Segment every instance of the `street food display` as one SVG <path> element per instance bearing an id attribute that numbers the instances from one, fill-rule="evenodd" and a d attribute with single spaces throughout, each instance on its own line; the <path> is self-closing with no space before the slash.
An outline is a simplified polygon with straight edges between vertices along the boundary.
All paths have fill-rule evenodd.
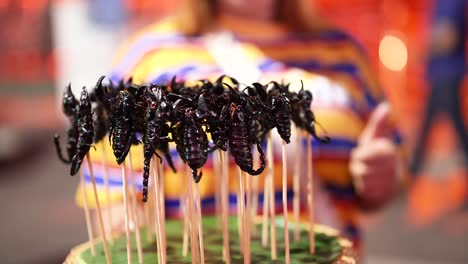
<path id="1" fill-rule="evenodd" d="M 81 174 L 83 196 L 87 193 L 81 168 L 85 164 L 90 175 L 98 217 L 100 238 L 95 240 L 89 212 L 85 212 L 88 228 L 89 242 L 74 248 L 65 262 L 72 263 L 132 262 L 133 244 L 135 244 L 139 263 L 236 263 L 257 263 L 263 261 L 278 263 L 356 263 L 351 243 L 334 230 L 314 223 L 312 194 L 312 165 L 306 166 L 307 182 L 299 183 L 299 173 L 292 173 L 294 183 L 307 186 L 307 219 L 298 219 L 300 206 L 294 206 L 292 215 L 288 214 L 288 165 L 286 161 L 286 149 L 291 143 L 312 162 L 311 137 L 324 144 L 330 142 L 330 138 L 317 132 L 318 124 L 311 109 L 312 93 L 303 87 L 297 92 L 289 88 L 290 84 L 277 82 L 242 84 L 232 77 L 223 75 L 214 81 L 202 80 L 191 82 L 178 82 L 175 77 L 167 84 L 136 84 L 130 79 L 115 83 L 102 76 L 92 90 L 83 89 L 78 101 L 68 85 L 63 96 L 63 112 L 70 122 L 66 135 L 66 152 L 62 152 L 59 135 L 54 138 L 59 159 L 70 165 L 70 175 Z M 125 233 L 108 227 L 104 223 L 90 155 L 90 149 L 102 142 L 110 144 L 117 164 L 121 167 L 125 226 Z M 217 209 L 215 215 L 202 215 L 199 184 L 204 179 L 203 168 L 208 159 L 213 159 L 216 181 Z M 180 202 L 183 213 L 180 219 L 167 219 L 165 208 L 165 177 L 162 163 L 172 170 L 170 177 L 181 177 L 183 185 L 169 187 L 180 190 Z M 281 137 L 282 169 L 282 217 L 276 217 L 273 174 L 273 149 L 272 136 L 275 132 Z M 134 175 L 131 150 L 141 144 L 142 153 L 133 159 L 142 162 L 141 185 L 132 184 L 128 175 Z M 229 176 L 237 178 L 236 214 L 229 211 Z M 263 211 L 258 208 L 258 175 L 265 171 L 267 175 L 264 180 Z M 136 206 L 142 206 L 146 215 L 142 218 L 136 213 Z M 228 168 L 230 162 L 236 165 L 235 176 Z M 178 153 L 177 162 L 171 154 L 172 148 Z M 299 201 L 299 193 L 294 191 L 294 201 Z M 103 157 L 102 166 L 106 166 L 108 159 Z M 296 134 L 295 140 L 291 140 L 292 133 Z M 257 188 L 252 188 L 252 180 Z M 293 227 L 287 225 L 292 220 Z M 290 241 L 290 233 L 295 234 Z M 90 207 L 85 204 L 85 211 Z"/>

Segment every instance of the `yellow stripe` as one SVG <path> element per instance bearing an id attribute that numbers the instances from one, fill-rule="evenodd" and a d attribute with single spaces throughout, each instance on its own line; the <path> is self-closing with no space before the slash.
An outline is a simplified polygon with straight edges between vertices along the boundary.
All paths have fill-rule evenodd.
<path id="1" fill-rule="evenodd" d="M 359 136 L 363 130 L 364 126 L 363 122 L 355 115 L 351 112 L 344 109 L 342 110 L 334 108 L 331 109 L 315 107 L 314 111 L 317 122 L 322 126 L 329 135 L 333 138 L 334 136 L 351 140 L 356 140 Z M 319 133 L 320 133 L 320 127 L 316 126 Z"/>
<path id="2" fill-rule="evenodd" d="M 322 160 L 322 161 L 314 163 L 314 170 L 323 182 L 341 187 L 346 187 L 352 185 L 352 179 L 348 167 L 348 161 L 328 161 Z"/>
<path id="3" fill-rule="evenodd" d="M 101 207 L 105 207 L 109 205 L 123 200 L 123 193 L 121 188 L 110 188 L 110 203 L 107 199 L 106 193 L 103 188 L 98 187 L 97 189 L 100 205 Z M 86 184 L 86 197 L 88 204 L 89 209 L 94 209 L 97 207 L 94 196 L 93 188 L 91 184 Z M 82 188 L 81 182 L 76 191 L 75 195 L 75 199 L 76 203 L 79 207 L 84 208 L 84 201 L 81 188 Z"/>
<path id="4" fill-rule="evenodd" d="M 151 24 L 147 26 L 130 36 L 119 49 L 113 61 L 113 65 L 118 65 L 127 55 L 132 46 L 146 35 L 150 35 L 155 34 L 155 35 L 169 33 L 176 33 L 176 27 L 171 18 L 167 18 L 160 21 Z"/>
<path id="5" fill-rule="evenodd" d="M 112 149 L 109 145 L 107 137 L 106 138 L 95 144 L 95 149 L 91 148 L 89 152 L 92 163 L 96 163 L 103 164 L 104 160 L 104 157 L 102 148 L 105 147 L 106 157 L 106 163 L 110 167 L 121 167 L 117 163 Z M 142 143 L 138 145 L 132 145 L 130 151 L 132 158 L 132 163 L 134 170 L 141 170 L 143 167 L 144 158 L 143 160 L 143 148 Z M 127 160 L 128 163 L 128 157 Z"/>
<path id="6" fill-rule="evenodd" d="M 155 75 L 156 72 L 161 71 L 185 64 L 185 63 L 190 62 L 205 64 L 213 64 L 212 58 L 205 52 L 201 48 L 188 45 L 184 45 L 183 47 L 177 47 L 165 48 L 164 51 L 156 51 L 146 54 L 144 58 L 138 63 L 127 77 L 133 76 L 135 82 L 146 82 Z"/>

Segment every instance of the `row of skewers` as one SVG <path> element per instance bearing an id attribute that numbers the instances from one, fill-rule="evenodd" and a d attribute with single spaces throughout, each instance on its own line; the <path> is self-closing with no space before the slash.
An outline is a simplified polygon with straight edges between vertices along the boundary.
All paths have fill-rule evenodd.
<path id="1" fill-rule="evenodd" d="M 272 82 L 266 84 L 254 83 L 248 86 L 240 84 L 235 78 L 222 75 L 214 82 L 202 80 L 190 85 L 183 82 L 177 82 L 175 76 L 168 85 L 145 84 L 134 84 L 131 79 L 114 84 L 111 80 L 104 85 L 105 76 L 101 77 L 94 88 L 89 93 L 84 87 L 78 101 L 73 93 L 69 84 L 63 95 L 63 111 L 70 124 L 67 130 L 66 155 L 62 153 L 58 135 L 54 139 L 59 158 L 64 162 L 71 165 L 70 174 L 75 175 L 79 170 L 84 159 L 93 145 L 108 136 L 117 164 L 123 164 L 132 145 L 143 144 L 144 156 L 142 201 L 146 202 L 148 198 L 148 185 L 151 161 L 155 155 L 161 162 L 163 157 L 175 173 L 176 169 L 169 152 L 169 143 L 174 141 L 180 157 L 191 170 L 193 181 L 198 184 L 203 174 L 199 171 L 208 159 L 208 154 L 216 150 L 230 152 L 239 169 L 251 175 L 258 175 L 264 171 L 266 164 L 263 149 L 264 143 L 274 127 L 285 144 L 290 143 L 292 123 L 321 142 L 328 143 L 331 138 L 318 136 L 315 127 L 316 123 L 314 115 L 310 108 L 312 100 L 312 93 L 302 87 L 298 92 L 291 91 L 288 84 Z M 259 154 L 260 166 L 254 170 L 253 146 Z"/>

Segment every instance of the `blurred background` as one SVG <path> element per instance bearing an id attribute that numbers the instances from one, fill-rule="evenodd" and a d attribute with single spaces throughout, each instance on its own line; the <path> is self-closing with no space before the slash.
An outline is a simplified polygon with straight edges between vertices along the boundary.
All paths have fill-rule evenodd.
<path id="1" fill-rule="evenodd" d="M 62 131 L 64 126 L 58 103 L 62 88 L 71 81 L 77 90 L 84 85 L 92 85 L 101 74 L 109 72 L 112 64 L 113 55 L 126 37 L 140 27 L 154 21 L 177 8 L 177 0 L 0 0 L 0 205 L 3 212 L 0 221 L 0 254 L 3 263 L 60 263 L 72 247 L 86 240 L 86 233 L 83 214 L 74 204 L 74 193 L 79 179 L 67 176 L 66 167 L 59 162 L 53 149 L 52 138 L 55 131 Z M 443 116 L 437 116 L 437 121 L 430 131 L 426 158 L 421 172 L 411 177 L 407 191 L 384 210 L 366 217 L 366 252 L 368 263 L 468 263 L 468 183 L 468 171 L 451 123 Z M 430 13 L 433 7 L 432 0 L 312 0 L 321 15 L 359 40 L 366 49 L 373 67 L 393 108 L 409 155 L 417 138 L 429 89 L 424 74 L 430 27 Z M 462 99 L 465 124 L 468 124 L 468 85 L 464 85 Z"/>

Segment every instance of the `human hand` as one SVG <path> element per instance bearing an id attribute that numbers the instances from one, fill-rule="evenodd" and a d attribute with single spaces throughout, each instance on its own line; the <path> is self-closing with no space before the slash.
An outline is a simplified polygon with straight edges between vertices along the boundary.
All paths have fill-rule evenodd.
<path id="1" fill-rule="evenodd" d="M 391 139 L 392 126 L 390 124 L 390 108 L 388 103 L 385 102 L 378 105 L 372 114 L 367 125 L 358 140 L 358 145 L 352 152 L 349 167 L 352 175 L 355 188 L 361 200 L 363 208 L 378 208 L 395 196 L 398 186 L 402 163 L 396 146 Z"/>

